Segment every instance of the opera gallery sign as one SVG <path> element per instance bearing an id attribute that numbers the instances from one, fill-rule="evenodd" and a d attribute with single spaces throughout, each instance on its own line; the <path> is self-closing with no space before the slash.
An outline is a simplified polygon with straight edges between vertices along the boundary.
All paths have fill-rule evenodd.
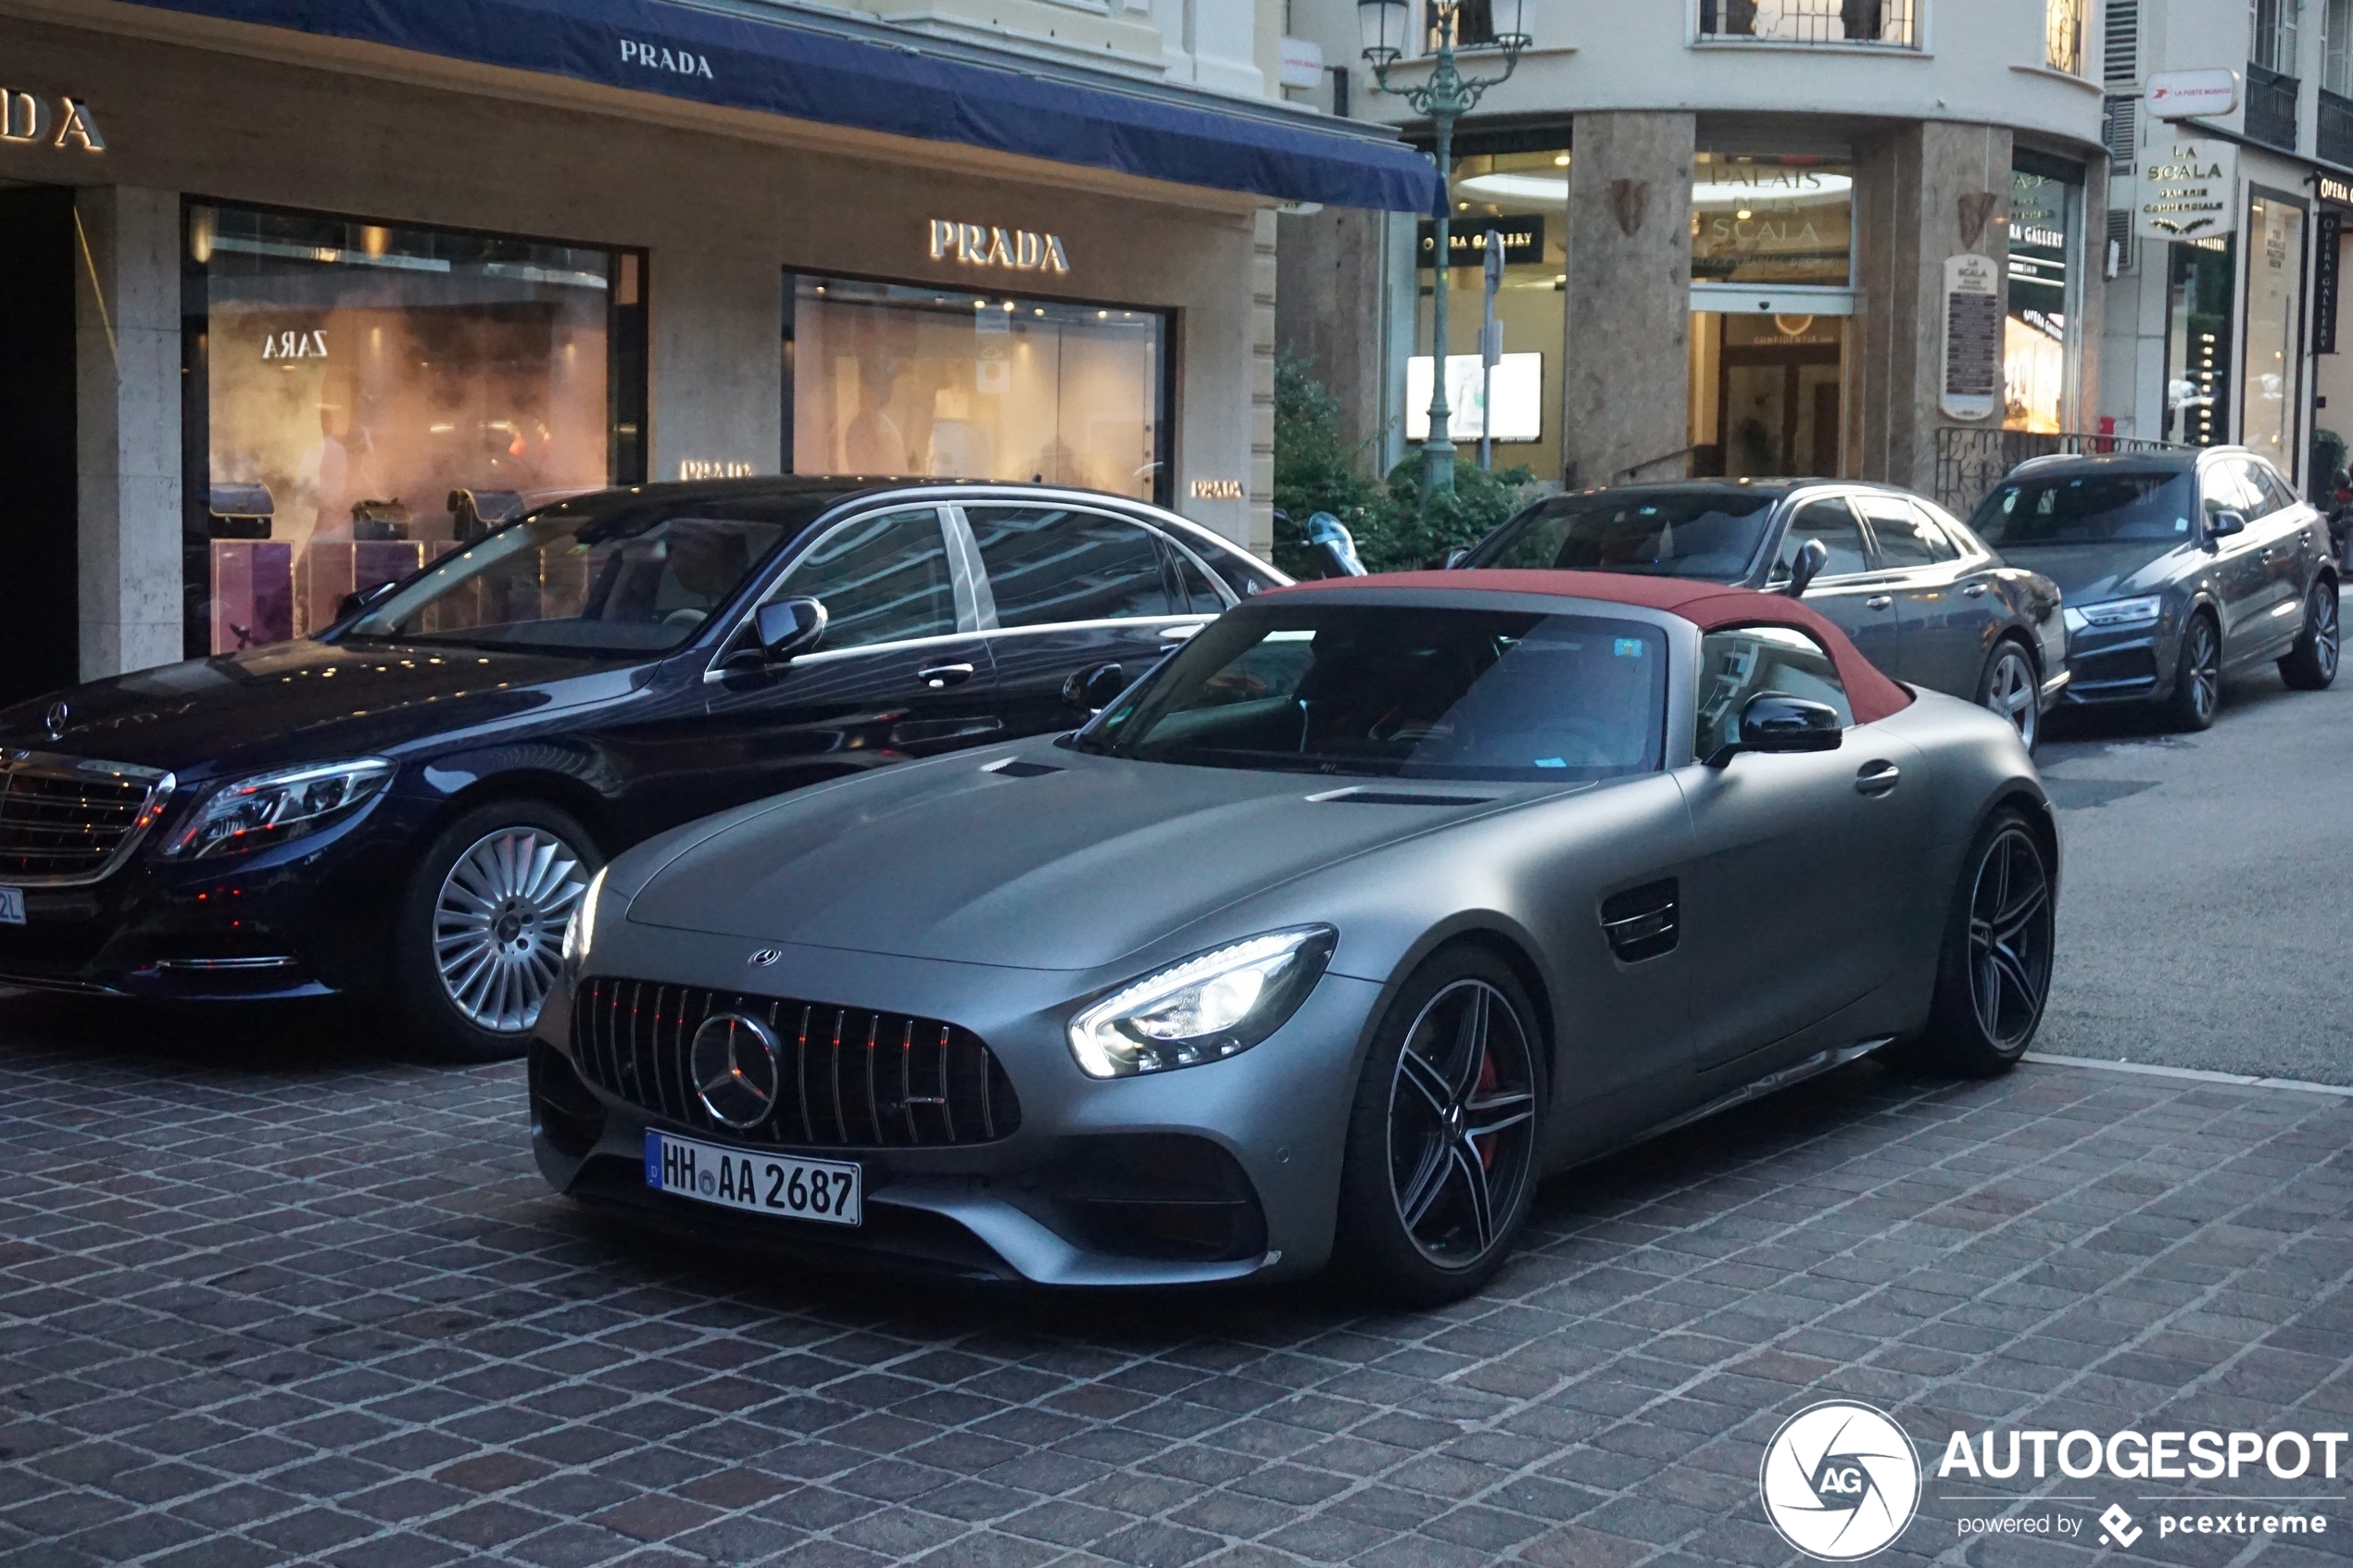
<path id="1" fill-rule="evenodd" d="M 2134 232 L 2137 237 L 2158 241 L 2197 240 L 2224 234 L 2234 231 L 2237 207 L 2237 148 L 2230 144 L 2209 141 L 2170 140 L 2148 148 L 2140 169 L 2134 203 Z"/>

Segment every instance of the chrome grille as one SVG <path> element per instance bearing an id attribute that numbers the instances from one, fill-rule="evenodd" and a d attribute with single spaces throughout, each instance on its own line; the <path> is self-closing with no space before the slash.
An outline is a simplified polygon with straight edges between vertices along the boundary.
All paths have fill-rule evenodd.
<path id="1" fill-rule="evenodd" d="M 589 1082 L 645 1110 L 729 1140 L 804 1148 L 914 1148 L 980 1144 L 1006 1136 L 1018 1127 L 1020 1111 L 1014 1089 L 991 1050 L 973 1032 L 942 1021 L 807 1000 L 756 996 L 600 976 L 583 983 L 575 1000 L 571 1032 L 575 1063 Z M 765 1020 L 781 1043 L 783 1055 L 776 1107 L 768 1119 L 745 1131 L 724 1127 L 709 1115 L 695 1092 L 687 1053 L 697 1027 L 714 1013 L 734 1011 Z"/>
<path id="2" fill-rule="evenodd" d="M 115 868 L 153 823 L 172 786 L 170 774 L 132 765 L 69 758 L 31 751 L 9 750 L 0 754 L 0 881 L 37 884 L 95 881 Z"/>

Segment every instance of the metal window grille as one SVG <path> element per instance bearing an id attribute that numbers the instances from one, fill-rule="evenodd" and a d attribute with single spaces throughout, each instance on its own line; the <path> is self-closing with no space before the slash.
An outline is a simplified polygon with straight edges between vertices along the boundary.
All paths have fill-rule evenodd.
<path id="1" fill-rule="evenodd" d="M 1921 0 L 1701 0 L 1700 37 L 1705 41 L 1751 39 L 1802 44 L 1870 43 L 1903 47 L 1918 47 L 1917 19 Z"/>
<path id="2" fill-rule="evenodd" d="M 2103 31 L 2103 80 L 2110 84 L 2134 83 L 2138 79 L 2139 0 L 2108 0 Z M 2332 4 L 2346 5 L 2353 0 L 2332 0 Z"/>
<path id="3" fill-rule="evenodd" d="M 2251 61 L 2246 71 L 2246 90 L 2245 133 L 2250 140 L 2285 150 L 2294 150 L 2296 137 L 2296 107 L 2300 83 L 2295 77 Z"/>
<path id="4" fill-rule="evenodd" d="M 2137 157 L 2139 97 L 2133 94 L 2110 94 L 2104 101 L 2102 139 L 2109 153 L 2112 169 L 2120 172 L 2133 168 Z"/>

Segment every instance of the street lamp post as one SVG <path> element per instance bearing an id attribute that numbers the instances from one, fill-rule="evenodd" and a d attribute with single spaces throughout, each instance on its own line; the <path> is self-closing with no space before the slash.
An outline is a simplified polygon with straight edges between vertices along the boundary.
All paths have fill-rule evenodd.
<path id="1" fill-rule="evenodd" d="M 1437 42 L 1428 80 L 1416 85 L 1391 86 L 1389 73 L 1403 56 L 1415 8 L 1410 0 L 1358 0 L 1363 57 L 1371 65 L 1378 88 L 1402 97 L 1433 122 L 1442 199 L 1434 225 L 1432 396 L 1428 436 L 1423 446 L 1422 492 L 1425 497 L 1452 487 L 1454 446 L 1449 438 L 1446 374 L 1448 338 L 1448 278 L 1452 196 L 1449 178 L 1453 132 L 1457 119 L 1476 107 L 1485 91 L 1508 78 L 1531 38 L 1520 28 L 1523 0 L 1491 0 L 1490 12 L 1495 25 L 1491 45 L 1502 53 L 1504 69 L 1493 77 L 1464 77 L 1457 67 L 1455 49 L 1463 0 L 1430 0 Z"/>

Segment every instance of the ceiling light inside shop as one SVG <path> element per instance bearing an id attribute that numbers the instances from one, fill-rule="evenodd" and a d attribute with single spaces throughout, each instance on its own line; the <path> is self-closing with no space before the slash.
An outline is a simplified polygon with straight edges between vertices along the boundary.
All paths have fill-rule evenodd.
<path id="1" fill-rule="evenodd" d="M 1011 298 L 1003 302 L 1002 307 L 1005 312 L 1012 313 L 1017 309 L 1017 303 Z"/>
<path id="2" fill-rule="evenodd" d="M 1556 154 L 1553 160 L 1555 167 L 1569 167 L 1571 160 L 1571 155 L 1567 153 Z"/>

